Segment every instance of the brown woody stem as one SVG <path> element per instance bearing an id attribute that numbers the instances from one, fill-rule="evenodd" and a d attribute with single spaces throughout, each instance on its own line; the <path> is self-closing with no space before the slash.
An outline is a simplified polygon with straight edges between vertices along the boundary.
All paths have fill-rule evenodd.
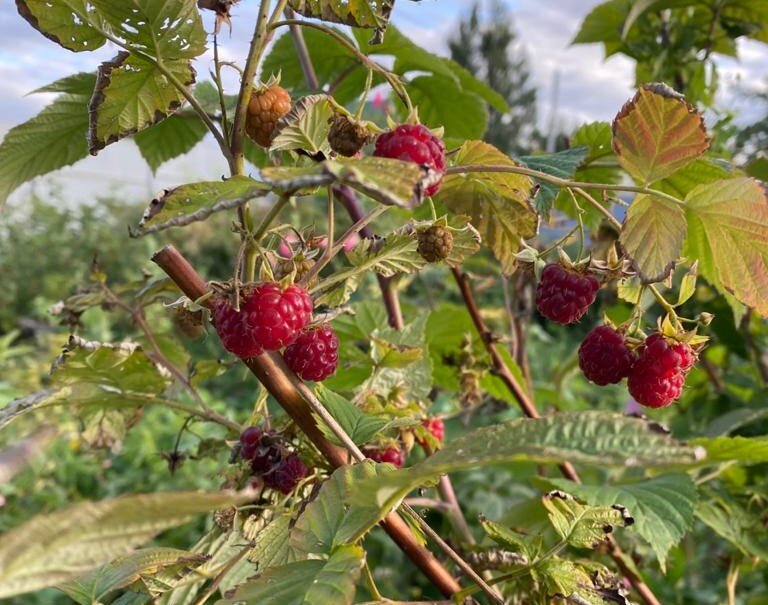
<path id="1" fill-rule="evenodd" d="M 304 398 L 296 386 L 298 379 L 287 367 L 279 353 L 267 352 L 258 356 L 242 360 L 330 463 L 335 469 L 348 463 L 348 454 L 346 450 L 331 443 L 319 429 Z M 417 542 L 406 523 L 395 513 L 390 513 L 380 524 L 403 551 L 445 596 L 450 597 L 461 589 L 458 582 L 427 548 Z M 154 255 L 151 259 L 159 265 L 191 300 L 200 299 L 206 292 L 206 284 L 202 278 L 174 246 L 168 244 Z"/>

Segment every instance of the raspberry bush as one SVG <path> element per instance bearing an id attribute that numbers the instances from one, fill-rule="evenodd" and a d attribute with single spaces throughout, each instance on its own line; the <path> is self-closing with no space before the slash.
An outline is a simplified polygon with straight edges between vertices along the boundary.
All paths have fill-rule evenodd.
<path id="1" fill-rule="evenodd" d="M 0 408 L 0 506 L 11 512 L 0 528 L 0 599 L 67 599 L 79 603 L 311 603 L 315 605 L 398 602 L 561 603 L 760 603 L 765 593 L 765 390 L 768 301 L 768 199 L 754 169 L 727 153 L 730 131 L 723 120 L 709 133 L 702 117 L 708 58 L 748 34 L 764 41 L 765 16 L 727 2 L 711 7 L 632 2 L 619 12 L 609 1 L 590 14 L 575 42 L 601 42 L 638 60 L 638 90 L 607 122 L 584 124 L 567 137 L 567 149 L 516 158 L 483 140 L 488 112 L 511 116 L 505 98 L 457 64 L 421 48 L 389 23 L 393 4 L 259 0 L 255 22 L 244 22 L 232 2 L 62 2 L 16 1 L 21 19 L 66 50 L 77 52 L 114 44 L 118 57 L 44 88 L 57 96 L 40 115 L 8 132 L 0 148 L 0 196 L 28 180 L 131 137 L 153 169 L 209 136 L 229 173 L 219 180 L 167 184 L 129 230 L 153 249 L 151 271 L 135 258 L 136 280 L 116 280 L 95 260 L 87 281 L 51 307 L 61 350 L 44 382 Z M 223 24 L 253 32 L 247 56 L 235 57 L 218 33 Z M 677 61 L 678 71 L 641 58 L 637 48 Z M 640 80 L 658 71 L 683 90 Z M 2 338 L 0 364 L 20 355 L 11 347 Z M 49 448 L 44 465 L 33 457 Z"/>

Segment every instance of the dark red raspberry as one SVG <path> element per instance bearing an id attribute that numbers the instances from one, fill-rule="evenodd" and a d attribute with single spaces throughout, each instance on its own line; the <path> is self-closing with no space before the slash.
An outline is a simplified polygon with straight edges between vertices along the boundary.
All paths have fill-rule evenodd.
<path id="1" fill-rule="evenodd" d="M 442 418 L 432 417 L 431 418 L 427 418 L 422 421 L 422 425 L 438 442 L 442 443 L 445 435 L 445 426 Z"/>
<path id="2" fill-rule="evenodd" d="M 627 347 L 623 335 L 609 326 L 600 326 L 593 329 L 585 338 L 579 347 L 579 365 L 586 378 L 597 385 L 604 385 L 617 383 L 628 376 L 635 360 L 635 354 Z"/>
<path id="3" fill-rule="evenodd" d="M 214 318 L 215 326 L 225 348 L 239 357 L 244 358 L 261 354 L 265 350 L 277 350 L 292 343 L 310 320 L 313 308 L 311 299 L 306 291 L 298 285 L 291 285 L 283 291 L 277 283 L 268 282 L 252 287 L 243 288 L 239 311 L 235 310 L 229 299 L 224 299 L 217 304 L 214 310 Z"/>
<path id="4" fill-rule="evenodd" d="M 272 471 L 264 475 L 263 479 L 265 485 L 286 494 L 292 492 L 303 478 L 307 476 L 308 470 L 306 466 L 297 454 L 290 454 Z"/>
<path id="5" fill-rule="evenodd" d="M 431 133 L 427 127 L 419 124 L 401 124 L 393 130 L 381 134 L 376 140 L 374 156 L 396 159 L 413 162 L 428 166 L 440 174 L 440 180 L 427 188 L 424 193 L 428 196 L 434 195 L 440 188 L 445 167 L 445 147 L 443 141 Z"/>
<path id="6" fill-rule="evenodd" d="M 670 343 L 659 333 L 648 336 L 643 346 L 638 359 L 635 363 L 629 375 L 628 382 L 628 389 L 633 398 L 640 404 L 654 408 L 665 407 L 679 398 L 682 392 L 686 374 L 695 361 L 695 355 L 688 345 L 683 343 Z"/>
<path id="7" fill-rule="evenodd" d="M 402 467 L 405 461 L 405 452 L 397 446 L 393 445 L 383 449 L 366 448 L 363 453 L 370 459 L 379 463 L 388 463 L 392 464 L 398 468 Z"/>
<path id="8" fill-rule="evenodd" d="M 284 352 L 284 357 L 289 367 L 303 380 L 321 381 L 330 376 L 336 371 L 338 364 L 338 348 L 339 344 L 337 336 L 329 324 L 324 324 L 319 327 L 305 331 L 301 334 L 294 343 L 286 348 Z"/>
<path id="9" fill-rule="evenodd" d="M 264 475 L 275 470 L 283 460 L 284 456 L 284 451 L 282 447 L 272 439 L 264 438 L 260 446 L 256 448 L 251 458 L 251 468 L 253 473 L 257 475 Z"/>
<path id="10" fill-rule="evenodd" d="M 553 263 L 548 265 L 543 269 L 536 293 L 536 305 L 539 312 L 545 317 L 559 324 L 570 324 L 580 319 L 594 301 L 598 290 L 600 286 L 598 280 L 589 275 L 581 274 L 567 269 L 561 265 Z"/>
<path id="11" fill-rule="evenodd" d="M 260 445 L 264 432 L 260 427 L 252 426 L 244 430 L 240 437 L 240 442 L 241 446 L 240 453 L 241 457 L 245 460 L 251 460 L 256 450 Z"/>

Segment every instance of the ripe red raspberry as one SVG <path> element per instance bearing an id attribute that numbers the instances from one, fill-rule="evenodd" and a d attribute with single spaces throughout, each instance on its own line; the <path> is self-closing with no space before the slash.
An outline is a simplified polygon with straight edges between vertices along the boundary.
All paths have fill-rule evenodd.
<path id="1" fill-rule="evenodd" d="M 431 418 L 427 418 L 422 421 L 422 425 L 438 442 L 442 443 L 445 435 L 445 426 L 442 418 L 432 417 Z"/>
<path id="2" fill-rule="evenodd" d="M 440 174 L 440 180 L 427 188 L 424 193 L 428 196 L 433 195 L 439 190 L 445 168 L 445 147 L 443 141 L 431 133 L 429 129 L 422 125 L 401 124 L 393 130 L 381 134 L 376 140 L 374 156 L 396 159 L 413 162 L 429 166 Z"/>
<path id="3" fill-rule="evenodd" d="M 265 350 L 277 350 L 292 343 L 310 320 L 313 308 L 311 299 L 304 289 L 296 285 L 291 285 L 283 291 L 277 283 L 267 282 L 243 290 L 239 312 L 234 309 L 229 299 L 224 299 L 217 304 L 214 310 L 214 318 L 215 326 L 225 348 L 239 357 L 244 358 L 261 354 Z"/>
<path id="4" fill-rule="evenodd" d="M 570 324 L 580 319 L 594 301 L 599 287 L 599 282 L 593 276 L 577 273 L 567 269 L 561 265 L 553 263 L 548 265 L 543 269 L 536 293 L 536 307 L 543 316 L 559 324 Z"/>
<path id="5" fill-rule="evenodd" d="M 282 87 L 275 85 L 259 91 L 254 91 L 251 95 L 247 109 L 245 131 L 255 142 L 264 147 L 269 147 L 272 139 L 272 134 L 279 119 L 289 112 L 291 108 L 291 98 L 289 93 Z"/>
<path id="6" fill-rule="evenodd" d="M 303 380 L 321 381 L 330 376 L 336 371 L 338 364 L 338 350 L 339 342 L 335 333 L 329 324 L 324 324 L 319 327 L 303 332 L 292 345 L 288 346 L 284 352 L 284 357 L 289 367 Z"/>
<path id="7" fill-rule="evenodd" d="M 594 328 L 585 338 L 579 347 L 579 365 L 586 378 L 597 385 L 604 385 L 618 383 L 629 374 L 635 359 L 634 353 L 627 347 L 623 335 L 612 328 L 604 325 Z"/>
<path id="8" fill-rule="evenodd" d="M 640 404 L 654 408 L 665 407 L 679 398 L 682 392 L 686 374 L 695 361 L 695 355 L 688 345 L 684 343 L 670 343 L 662 335 L 657 333 L 648 337 L 643 345 L 642 350 L 629 375 L 628 382 L 628 389 L 633 398 Z"/>
<path id="9" fill-rule="evenodd" d="M 297 454 L 290 454 L 272 471 L 264 475 L 263 479 L 266 486 L 273 488 L 285 494 L 292 492 L 296 487 L 302 478 L 306 477 L 309 470 Z"/>
<path id="10" fill-rule="evenodd" d="M 401 468 L 405 462 L 405 452 L 397 446 L 393 445 L 383 449 L 366 448 L 364 451 L 366 457 L 379 463 L 388 463 L 392 464 L 398 468 Z"/>
<path id="11" fill-rule="evenodd" d="M 251 460 L 261 443 L 264 432 L 260 427 L 252 426 L 244 430 L 240 437 L 240 455 L 245 460 Z"/>

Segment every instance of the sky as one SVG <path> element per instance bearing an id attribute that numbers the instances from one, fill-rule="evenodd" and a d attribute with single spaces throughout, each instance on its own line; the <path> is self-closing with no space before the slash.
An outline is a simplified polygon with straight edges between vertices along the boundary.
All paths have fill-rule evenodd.
<path id="1" fill-rule="evenodd" d="M 559 81 L 555 122 L 566 131 L 591 120 L 611 120 L 619 108 L 633 93 L 633 62 L 619 55 L 604 60 L 602 45 L 569 45 L 579 25 L 599 0 L 505 0 L 512 13 L 519 41 L 527 53 L 533 81 L 539 92 L 538 112 L 541 125 L 548 124 L 552 116 L 553 82 Z M 99 62 L 113 58 L 116 51 L 111 45 L 86 53 L 70 53 L 47 40 L 20 18 L 13 3 L 5 2 L 0 5 L 0 114 L 0 133 L 34 116 L 53 98 L 45 94 L 26 95 L 37 88 L 76 71 L 94 71 Z M 133 143 L 125 141 L 109 146 L 96 157 L 89 158 L 17 190 L 10 203 L 24 199 L 32 186 L 39 192 L 47 191 L 52 183 L 61 186 L 74 203 L 84 202 L 98 195 L 105 177 L 111 182 L 110 193 L 118 193 L 131 200 L 154 195 L 158 190 L 192 180 L 216 179 L 227 172 L 212 140 L 209 136 L 186 156 L 163 165 L 154 176 L 141 159 Z M 470 0 L 400 0 L 395 7 L 392 20 L 404 33 L 432 52 L 447 55 L 447 33 L 453 31 L 460 16 L 467 13 L 471 6 Z M 764 81 L 768 73 L 768 46 L 749 41 L 740 43 L 740 61 L 719 59 L 723 93 L 721 103 L 739 114 L 743 123 L 759 117 L 758 110 L 734 92 L 746 83 Z M 242 62 L 257 9 L 257 0 L 243 0 L 233 8 L 233 28 L 231 36 L 223 34 L 221 50 L 223 58 Z M 209 52 L 197 62 L 197 74 L 205 74 L 212 60 Z M 206 29 L 211 30 L 211 12 L 205 11 Z"/>

